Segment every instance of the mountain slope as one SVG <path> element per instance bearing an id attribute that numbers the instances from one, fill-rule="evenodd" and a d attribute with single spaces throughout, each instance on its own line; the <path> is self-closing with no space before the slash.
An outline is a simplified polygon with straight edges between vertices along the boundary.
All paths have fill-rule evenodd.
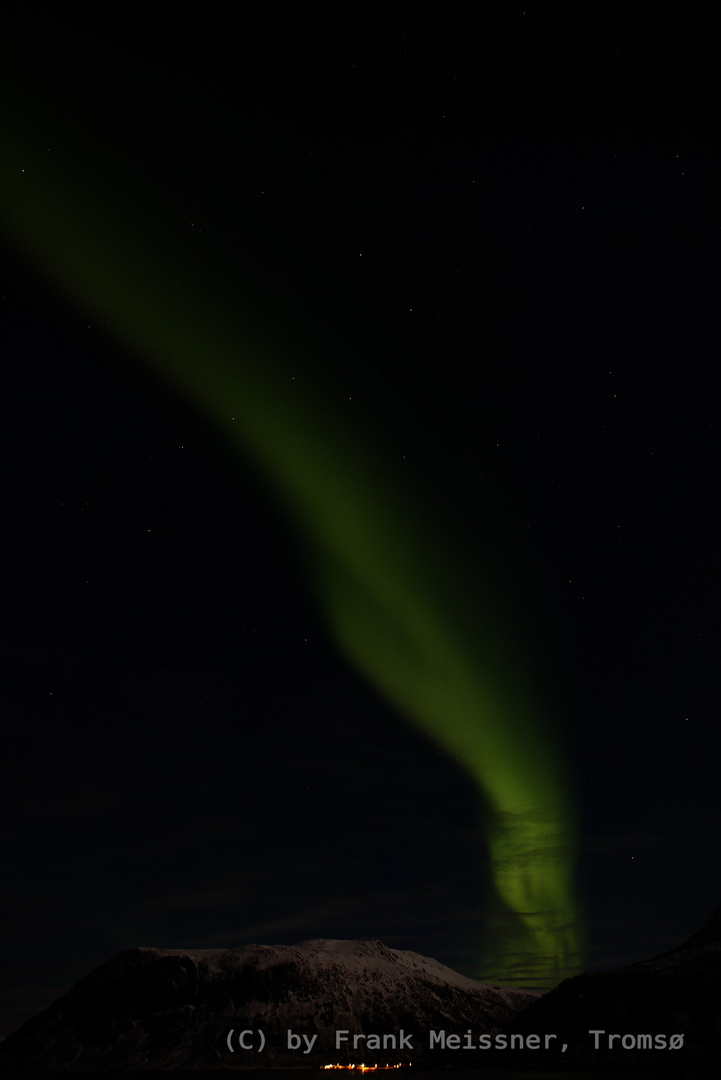
<path id="1" fill-rule="evenodd" d="M 584 974 L 565 981 L 514 1018 L 510 1030 L 518 1032 L 557 1032 L 559 1045 L 565 1041 L 568 1048 L 558 1061 L 633 1067 L 653 1065 L 665 1069 L 685 1063 L 721 1064 L 721 907 L 702 928 L 674 950 L 615 971 Z"/>
<path id="2" fill-rule="evenodd" d="M 434 960 L 413 953 L 389 949 L 380 942 L 316 939 L 293 946 L 250 945 L 235 949 L 187 951 L 138 948 L 119 953 L 85 977 L 51 1007 L 23 1025 L 0 1046 L 0 1061 L 37 1068 L 114 1069 L 156 1067 L 244 1067 L 253 1068 L 315 1066 L 337 1061 L 437 1062 L 439 1051 L 429 1052 L 429 1031 L 495 1033 L 507 1025 L 515 1013 L 535 999 L 534 995 L 488 986 L 462 976 Z M 360 1039 L 354 1051 L 353 1035 L 390 1036 L 376 1053 L 370 1039 Z M 347 1040 L 337 1044 L 336 1032 L 348 1032 Z M 299 1037 L 293 1047 L 288 1045 L 288 1031 Z M 253 1032 L 243 1037 L 247 1050 L 238 1042 L 241 1031 Z M 233 1028 L 232 1054 L 228 1046 L 228 1032 Z M 266 1043 L 259 1053 L 261 1030 Z M 461 1063 L 455 1051 L 451 1063 Z"/>

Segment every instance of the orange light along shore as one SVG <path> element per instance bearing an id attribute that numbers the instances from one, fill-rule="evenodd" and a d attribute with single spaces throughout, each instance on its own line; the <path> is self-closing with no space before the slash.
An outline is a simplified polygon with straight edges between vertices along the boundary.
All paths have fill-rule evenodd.
<path id="1" fill-rule="evenodd" d="M 363 1064 L 358 1065 L 354 1064 L 338 1064 L 328 1064 L 323 1066 L 323 1070 L 333 1070 L 337 1069 L 354 1070 L 363 1072 L 400 1069 L 406 1067 L 411 1067 L 412 1062 L 407 1065 L 402 1064 L 368 1065 Z"/>

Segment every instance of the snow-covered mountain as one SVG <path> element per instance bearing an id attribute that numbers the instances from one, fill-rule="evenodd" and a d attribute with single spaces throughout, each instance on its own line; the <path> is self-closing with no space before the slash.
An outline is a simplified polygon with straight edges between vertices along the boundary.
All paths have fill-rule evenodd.
<path id="1" fill-rule="evenodd" d="M 315 939 L 293 946 L 250 945 L 234 949 L 184 950 L 137 948 L 121 952 L 91 972 L 49 1008 L 17 1029 L 0 1047 L 0 1061 L 37 1069 L 206 1068 L 316 1067 L 333 1062 L 397 1062 L 461 1064 L 463 1047 L 442 1050 L 442 1039 L 431 1049 L 431 1031 L 477 1039 L 505 1028 L 515 1014 L 535 999 L 535 995 L 486 985 L 463 976 L 436 961 L 410 952 L 391 949 L 379 942 Z M 469 1051 L 475 1064 L 480 1064 L 477 1051 Z"/>

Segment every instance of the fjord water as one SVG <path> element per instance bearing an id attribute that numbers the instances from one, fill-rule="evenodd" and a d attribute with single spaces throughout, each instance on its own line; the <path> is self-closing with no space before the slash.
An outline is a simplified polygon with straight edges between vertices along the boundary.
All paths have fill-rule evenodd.
<path id="1" fill-rule="evenodd" d="M 407 1069 L 404 1073 L 412 1072 L 414 1080 L 705 1080 L 711 1074 L 703 1065 L 681 1065 L 675 1068 L 654 1067 L 645 1069 L 609 1067 L 586 1069 L 551 1070 L 505 1069 Z M 256 1070 L 210 1069 L 183 1069 L 88 1072 L 64 1071 L 54 1074 L 66 1080 L 147 1080 L 220 1080 L 237 1074 L 244 1080 L 301 1080 L 322 1074 L 324 1070 L 303 1068 Z M 0 1065 L 0 1080 L 40 1080 L 48 1075 L 26 1070 L 3 1069 Z"/>

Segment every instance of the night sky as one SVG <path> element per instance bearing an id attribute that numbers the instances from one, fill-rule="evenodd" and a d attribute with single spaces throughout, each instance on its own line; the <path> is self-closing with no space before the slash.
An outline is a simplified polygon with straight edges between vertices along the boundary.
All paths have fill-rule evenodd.
<path id="1" fill-rule="evenodd" d="M 2 365 L 2 797 L 0 1033 L 8 1033 L 114 952 L 137 945 L 192 948 L 291 943 L 314 937 L 369 938 L 434 957 L 469 975 L 524 987 L 543 984 L 494 888 L 488 843 L 492 783 L 511 791 L 528 760 L 536 761 L 540 787 L 566 783 L 562 812 L 573 879 L 581 968 L 613 967 L 665 951 L 696 930 L 721 900 L 718 855 L 718 398 L 719 126 L 710 27 L 680 23 L 670 6 L 650 19 L 569 22 L 538 7 L 505 5 L 495 17 L 455 9 L 426 20 L 271 15 L 237 30 L 200 10 L 189 22 L 154 27 L 96 8 L 75 25 L 48 8 L 11 5 L 1 47 L 0 354 Z M 422 713 L 437 675 L 421 643 L 468 650 L 475 679 L 501 702 L 491 755 L 441 683 L 448 723 Z M 415 720 L 381 684 L 407 662 L 398 692 L 419 698 Z M 190 381 L 153 367 L 151 341 Z M 238 380 L 227 390 L 213 366 L 218 355 Z M 379 685 L 353 651 L 384 669 Z M 516 716 L 517 701 L 531 702 L 532 723 Z"/>

